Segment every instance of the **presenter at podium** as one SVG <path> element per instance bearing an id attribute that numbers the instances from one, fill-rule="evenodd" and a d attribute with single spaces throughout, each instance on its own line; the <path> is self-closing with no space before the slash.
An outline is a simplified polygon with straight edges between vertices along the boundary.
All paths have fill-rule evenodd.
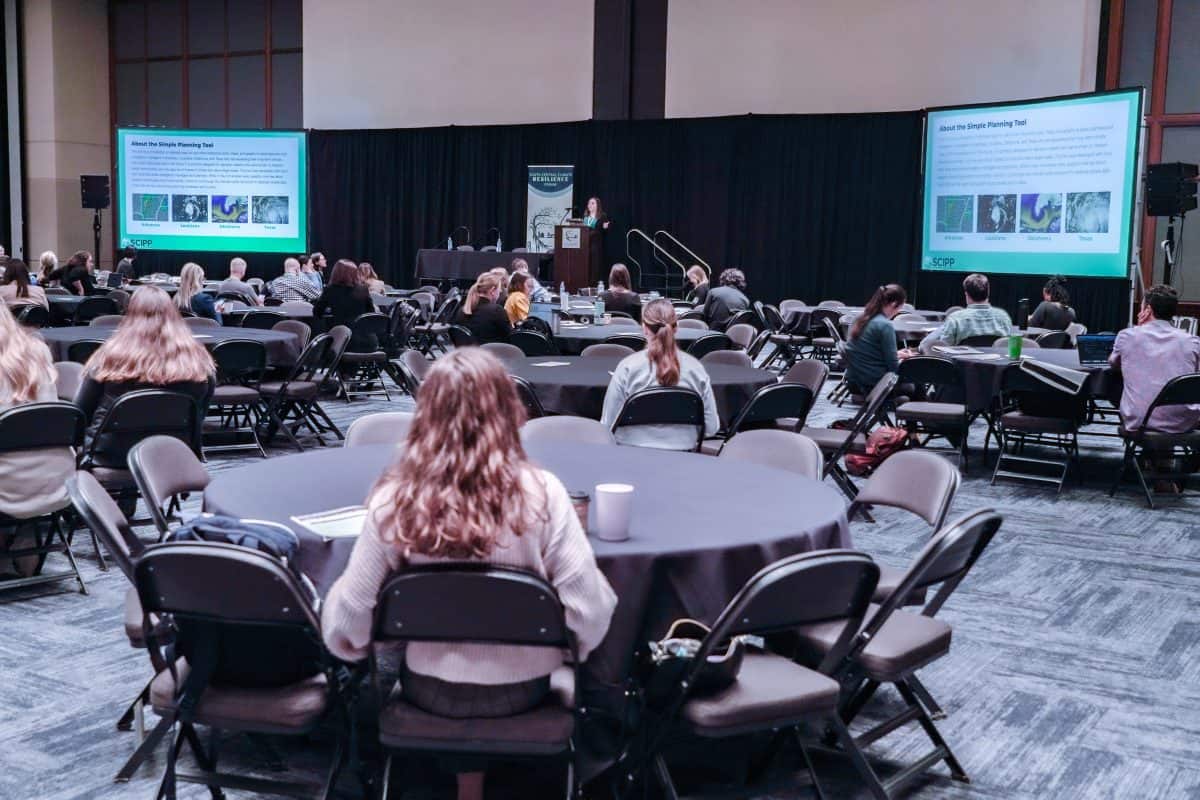
<path id="1" fill-rule="evenodd" d="M 602 247 L 603 269 L 621 260 L 623 254 L 619 252 L 619 246 L 624 243 L 619 231 L 614 230 L 615 226 L 608 214 L 604 211 L 600 199 L 594 196 L 588 199 L 583 223 L 597 231 L 602 235 Z"/>
<path id="2" fill-rule="evenodd" d="M 605 232 L 610 228 L 611 222 L 608 216 L 603 210 L 602 205 L 598 197 L 593 196 L 588 199 L 585 215 L 582 222 L 589 227 L 595 229 Z"/>

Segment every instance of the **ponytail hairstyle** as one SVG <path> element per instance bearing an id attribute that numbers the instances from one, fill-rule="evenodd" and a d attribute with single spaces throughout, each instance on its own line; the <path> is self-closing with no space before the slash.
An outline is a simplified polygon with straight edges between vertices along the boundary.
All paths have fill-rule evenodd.
<path id="1" fill-rule="evenodd" d="M 888 284 L 878 287 L 872 296 L 866 304 L 862 313 L 854 322 L 851 328 L 849 336 L 850 341 L 857 338 L 870 320 L 882 311 L 885 306 L 895 304 L 903 304 L 908 300 L 905 290 L 897 284 Z"/>
<path id="2" fill-rule="evenodd" d="M 642 322 L 647 338 L 647 354 L 649 361 L 655 370 L 658 383 L 663 386 L 674 386 L 678 384 L 680 373 L 680 365 L 676 342 L 677 319 L 675 310 L 670 301 L 662 298 L 652 301 L 642 308 Z"/>
<path id="3" fill-rule="evenodd" d="M 481 274 L 470 288 L 463 306 L 464 314 L 471 315 L 482 298 L 485 298 L 500 287 L 500 280 L 497 275 L 489 272 Z"/>
<path id="4" fill-rule="evenodd" d="M 1044 291 L 1049 297 L 1051 301 L 1060 304 L 1065 307 L 1069 304 L 1069 294 L 1066 288 L 1066 279 L 1062 276 L 1054 276 L 1048 280 L 1044 287 Z"/>

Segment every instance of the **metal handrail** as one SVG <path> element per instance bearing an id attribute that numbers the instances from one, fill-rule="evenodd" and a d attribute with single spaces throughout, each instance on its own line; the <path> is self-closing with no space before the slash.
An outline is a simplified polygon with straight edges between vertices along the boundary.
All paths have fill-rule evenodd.
<path id="1" fill-rule="evenodd" d="M 688 254 L 697 264 L 703 268 L 708 276 L 711 277 L 712 269 L 708 264 L 693 251 L 672 234 L 665 230 L 660 229 L 654 233 L 653 238 L 656 243 L 658 238 L 661 235 L 665 237 L 678 247 Z"/>
<path id="2" fill-rule="evenodd" d="M 626 257 L 638 269 L 639 285 L 644 271 L 639 261 L 633 256 L 629 246 L 631 237 L 637 235 L 652 247 L 655 254 L 656 259 L 663 263 L 658 257 L 659 252 L 677 266 L 682 276 L 686 279 L 686 267 L 677 259 L 643 231 L 637 228 L 631 228 L 626 235 Z M 664 279 L 669 277 L 664 271 Z"/>

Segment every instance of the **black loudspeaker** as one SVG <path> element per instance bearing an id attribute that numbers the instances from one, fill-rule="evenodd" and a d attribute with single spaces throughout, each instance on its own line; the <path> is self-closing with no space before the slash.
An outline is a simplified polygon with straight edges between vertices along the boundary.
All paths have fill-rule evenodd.
<path id="1" fill-rule="evenodd" d="M 1146 212 L 1149 217 L 1180 216 L 1189 211 L 1197 208 L 1197 182 L 1198 168 L 1196 164 L 1176 162 L 1148 165 L 1146 172 Z"/>
<path id="2" fill-rule="evenodd" d="M 108 209 L 111 201 L 110 192 L 110 183 L 108 175 L 80 175 L 81 187 L 82 209 Z"/>

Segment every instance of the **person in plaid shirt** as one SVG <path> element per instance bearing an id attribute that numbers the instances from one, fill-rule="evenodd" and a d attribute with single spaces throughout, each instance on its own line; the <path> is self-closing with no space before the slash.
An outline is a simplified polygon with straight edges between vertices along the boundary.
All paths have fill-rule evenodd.
<path id="1" fill-rule="evenodd" d="M 320 295 L 320 290 L 309 280 L 300 274 L 301 267 L 298 260 L 294 258 L 287 258 L 284 263 L 284 274 L 272 281 L 270 285 L 270 291 L 272 296 L 284 302 L 297 301 L 304 301 L 311 302 Z"/>
<path id="2" fill-rule="evenodd" d="M 922 343 L 921 352 L 928 352 L 926 345 L 941 344 L 957 345 L 967 339 L 977 336 L 987 336 L 997 338 L 1009 336 L 1012 329 L 1012 320 L 1005 310 L 992 306 L 988 301 L 990 289 L 987 276 L 973 272 L 964 279 L 963 286 L 967 306 L 946 319 L 940 328 L 930 333 Z"/>

